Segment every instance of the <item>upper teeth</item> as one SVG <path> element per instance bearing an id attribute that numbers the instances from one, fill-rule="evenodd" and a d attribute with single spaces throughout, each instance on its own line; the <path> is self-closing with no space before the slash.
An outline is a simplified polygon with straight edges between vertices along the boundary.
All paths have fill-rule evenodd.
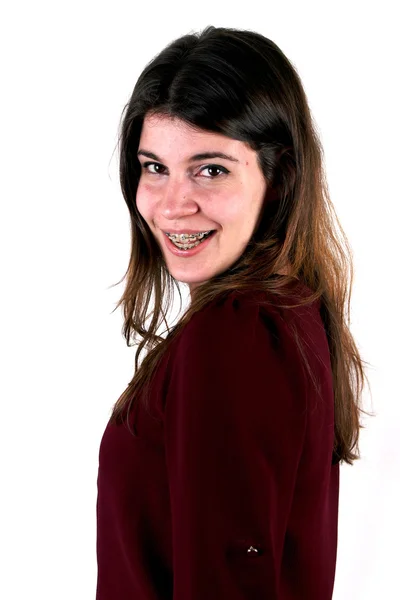
<path id="1" fill-rule="evenodd" d="M 213 230 L 211 230 L 203 232 L 199 232 L 195 234 L 181 233 L 183 234 L 171 234 L 167 232 L 166 233 L 167 236 L 175 240 L 180 240 L 184 241 L 187 239 L 193 239 L 200 238 L 200 239 L 205 235 L 211 232 Z"/>

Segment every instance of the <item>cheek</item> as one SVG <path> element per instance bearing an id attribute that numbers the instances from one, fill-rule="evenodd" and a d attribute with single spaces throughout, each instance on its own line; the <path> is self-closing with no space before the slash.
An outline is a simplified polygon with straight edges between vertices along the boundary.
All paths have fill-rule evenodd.
<path id="1" fill-rule="evenodd" d="M 219 220 L 229 226 L 234 227 L 243 226 L 247 220 L 249 215 L 249 207 L 242 197 L 234 196 L 231 195 L 219 203 L 218 211 Z"/>
<path id="2" fill-rule="evenodd" d="M 152 197 L 144 187 L 139 185 L 137 190 L 136 197 L 136 205 L 139 212 L 144 219 L 148 221 L 152 218 L 153 214 L 153 208 L 154 202 L 152 201 Z"/>

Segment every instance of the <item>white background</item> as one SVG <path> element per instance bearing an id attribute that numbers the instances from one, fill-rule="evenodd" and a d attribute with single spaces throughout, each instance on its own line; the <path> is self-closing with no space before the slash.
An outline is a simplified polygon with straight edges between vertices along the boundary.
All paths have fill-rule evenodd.
<path id="1" fill-rule="evenodd" d="M 119 1 L 15 2 L 1 9 L 0 176 L 1 323 L 0 548 L 1 556 L 0 599 L 94 600 L 97 569 L 95 551 L 98 448 L 111 408 L 133 374 L 134 348 L 127 348 L 122 333 L 122 311 L 112 312 L 123 291 L 123 284 L 111 287 L 124 276 L 130 249 L 128 213 L 118 183 L 116 143 L 121 112 L 144 65 L 172 39 L 210 25 L 253 29 L 274 40 L 299 70 L 323 142 L 330 194 L 354 253 L 355 276 L 352 294 L 351 327 L 363 358 L 370 363 L 371 402 L 368 386 L 364 392 L 364 407 L 378 416 L 365 418 L 360 440 L 362 459 L 352 466 L 342 465 L 335 600 L 391 600 L 400 597 L 398 574 L 400 523 L 400 430 L 398 285 L 399 233 L 399 46 L 395 2 L 237 2 L 125 2 Z"/>

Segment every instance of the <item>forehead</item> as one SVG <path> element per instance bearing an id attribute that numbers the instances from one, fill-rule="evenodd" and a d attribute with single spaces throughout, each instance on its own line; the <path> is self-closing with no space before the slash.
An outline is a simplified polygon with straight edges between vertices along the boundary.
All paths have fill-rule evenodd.
<path id="1" fill-rule="evenodd" d="M 168 153 L 173 153 L 175 158 L 183 160 L 196 152 L 205 151 L 221 151 L 234 156 L 241 162 L 249 158 L 254 153 L 244 142 L 230 138 L 221 134 L 200 129 L 178 118 L 165 115 L 146 115 L 144 119 L 140 138 L 139 147 L 166 157 Z"/>

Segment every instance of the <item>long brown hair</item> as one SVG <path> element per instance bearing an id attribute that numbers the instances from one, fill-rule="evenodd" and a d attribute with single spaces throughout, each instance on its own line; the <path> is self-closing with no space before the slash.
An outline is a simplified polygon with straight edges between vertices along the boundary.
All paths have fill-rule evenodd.
<path id="1" fill-rule="evenodd" d="M 366 378 L 362 360 L 348 326 L 353 272 L 351 249 L 331 202 L 324 171 L 323 152 L 300 78 L 295 68 L 275 43 L 260 34 L 247 30 L 209 26 L 201 32 L 185 35 L 173 41 L 147 64 L 137 81 L 130 99 L 123 111 L 120 135 L 120 184 L 131 217 L 131 254 L 127 270 L 125 291 L 114 310 L 122 305 L 124 316 L 123 333 L 129 347 L 141 336 L 135 357 L 135 374 L 115 404 L 109 421 L 115 421 L 130 410 L 137 400 L 147 407 L 149 386 L 156 367 L 169 345 L 194 314 L 218 296 L 224 296 L 232 291 L 261 290 L 285 299 L 288 295 L 287 282 L 296 277 L 314 292 L 290 307 L 309 304 L 320 297 L 320 312 L 329 342 L 335 401 L 335 435 L 334 454 L 337 462 L 344 461 L 350 464 L 359 458 L 360 413 L 361 395 Z M 257 160 L 269 186 L 258 224 L 242 256 L 227 269 L 198 286 L 194 291 L 190 305 L 171 330 L 165 317 L 171 308 L 174 284 L 182 301 L 179 285 L 167 270 L 162 253 L 149 228 L 136 207 L 136 194 L 141 168 L 137 153 L 143 120 L 146 114 L 170 115 L 183 120 L 189 125 L 245 142 L 257 153 Z M 163 320 L 169 333 L 165 338 L 156 333 Z M 154 299 L 151 322 L 147 328 L 148 308 L 153 293 Z M 300 340 L 295 336 L 312 381 L 313 375 L 301 347 Z M 291 271 L 287 276 L 273 276 L 288 265 Z M 139 355 L 146 346 L 148 352 L 139 366 Z"/>

